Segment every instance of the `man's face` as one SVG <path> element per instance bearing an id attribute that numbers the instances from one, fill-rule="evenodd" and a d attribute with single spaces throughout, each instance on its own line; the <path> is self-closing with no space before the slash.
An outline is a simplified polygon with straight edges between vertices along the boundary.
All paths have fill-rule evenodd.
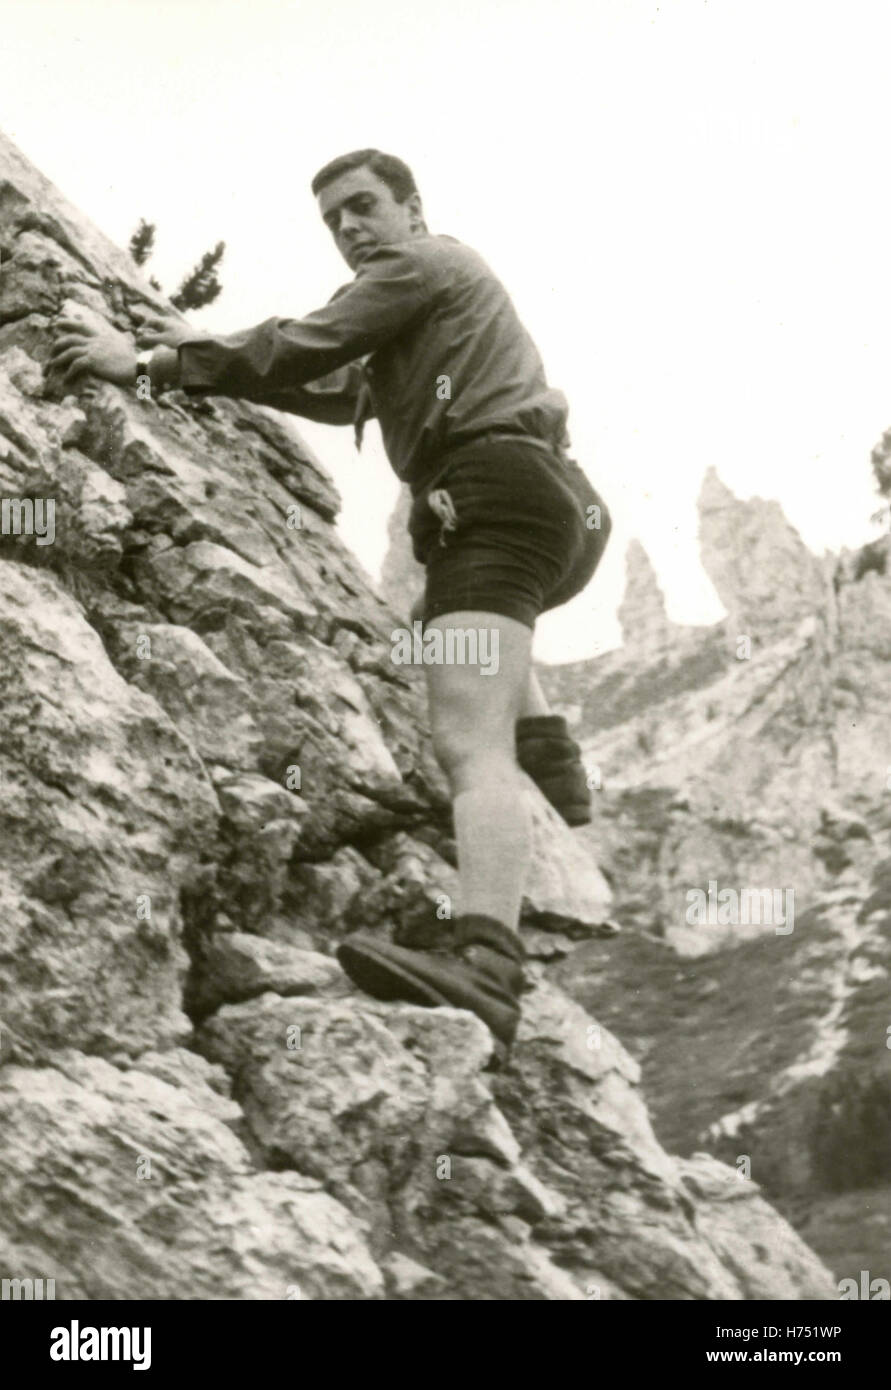
<path id="1" fill-rule="evenodd" d="M 371 249 L 383 244 L 404 241 L 419 233 L 422 218 L 419 194 L 413 194 L 403 203 L 397 203 L 390 187 L 366 167 L 348 171 L 322 189 L 318 196 L 320 212 L 347 264 L 355 270 Z"/>

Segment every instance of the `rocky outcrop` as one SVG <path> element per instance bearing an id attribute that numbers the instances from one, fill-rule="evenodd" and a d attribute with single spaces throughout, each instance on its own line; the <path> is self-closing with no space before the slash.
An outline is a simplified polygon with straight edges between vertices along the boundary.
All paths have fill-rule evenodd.
<path id="1" fill-rule="evenodd" d="M 843 1279 L 863 1268 L 887 1270 L 887 1200 L 891 1182 L 891 1058 L 885 1037 L 889 970 L 888 865 L 891 852 L 891 737 L 887 717 L 891 647 L 891 537 L 822 562 L 810 555 L 774 503 L 740 502 L 711 474 L 701 494 L 702 558 L 729 613 L 726 621 L 704 628 L 678 628 L 668 647 L 625 647 L 598 660 L 539 671 L 548 694 L 572 716 L 589 765 L 598 769 L 595 825 L 580 832 L 614 886 L 616 915 L 629 931 L 609 947 L 588 945 L 558 966 L 559 983 L 615 1031 L 642 1066 L 643 1084 L 658 1135 L 669 1148 L 749 1161 L 752 1172 Z M 690 901 L 727 891 L 728 914 L 698 920 Z M 732 915 L 733 897 L 745 893 L 772 914 Z M 638 585 L 641 627 L 652 619 L 652 586 Z M 635 589 L 629 585 L 626 624 L 635 625 Z"/>
<path id="2" fill-rule="evenodd" d="M 720 479 L 714 466 L 705 475 L 699 498 L 699 532 L 701 561 L 728 613 L 735 634 L 754 634 L 764 643 L 771 636 L 792 631 L 804 619 L 826 606 L 826 576 L 820 561 L 810 553 L 776 501 L 757 498 L 744 502 L 736 498 Z"/>
<path id="3" fill-rule="evenodd" d="M 556 707 L 566 710 L 589 763 L 598 770 L 597 823 L 586 835 L 616 885 L 620 905 L 631 909 L 643 893 L 648 901 L 640 923 L 686 952 L 712 948 L 719 937 L 738 943 L 740 931 L 688 931 L 687 892 L 718 880 L 722 886 L 761 884 L 793 889 L 803 904 L 834 883 L 836 870 L 826 843 L 825 827 L 867 819 L 886 801 L 891 745 L 885 712 L 891 639 L 891 578 L 878 563 L 861 564 L 855 556 L 816 561 L 771 503 L 716 504 L 731 495 L 714 478 L 702 488 L 702 528 L 714 537 L 702 554 L 731 617 L 708 627 L 676 627 L 669 645 L 627 646 L 594 660 L 540 669 L 542 683 Z M 757 568 L 774 574 L 759 607 L 756 578 L 745 559 L 754 533 L 779 538 L 773 562 L 763 553 Z M 623 606 L 628 628 L 652 622 L 653 587 L 629 584 Z M 716 513 L 735 518 L 716 543 Z M 863 550 L 884 554 L 887 538 Z M 732 575 L 742 575 L 739 588 L 729 587 Z M 788 572 L 790 603 L 782 603 Z"/>
<path id="4" fill-rule="evenodd" d="M 409 614 L 413 604 L 424 592 L 425 573 L 423 567 L 415 560 L 408 531 L 408 524 L 412 500 L 410 488 L 405 484 L 401 484 L 396 504 L 388 520 L 387 531 L 388 544 L 382 564 L 379 587 L 382 597 L 404 620 Z"/>
<path id="5" fill-rule="evenodd" d="M 413 939 L 448 928 L 454 875 L 447 800 L 429 749 L 419 680 L 388 659 L 393 617 L 333 530 L 338 501 L 325 471 L 283 419 L 254 406 L 168 395 L 154 402 L 97 382 L 66 395 L 44 364 L 59 309 L 132 327 L 135 311 L 160 302 L 126 257 L 105 243 L 6 141 L 0 153 L 0 496 L 15 500 L 24 525 L 0 535 L 1 740 L 0 757 L 0 1265 L 5 1276 L 54 1278 L 60 1298 L 822 1299 L 835 1293 L 825 1268 L 736 1170 L 708 1157 L 671 1158 L 656 1141 L 640 1094 L 638 1067 L 610 1032 L 550 980 L 551 962 L 596 939 L 610 893 L 595 861 L 541 801 L 524 919 L 532 958 L 523 1028 L 509 1068 L 494 1070 L 489 1033 L 468 1013 L 378 1004 L 356 993 L 332 960 L 337 941 L 356 925 Z M 53 542 L 38 545 L 27 504 L 55 503 Z"/>
<path id="6" fill-rule="evenodd" d="M 792 934 L 763 933 L 736 946 L 684 958 L 661 939 L 629 931 L 610 946 L 589 944 L 561 963 L 555 979 L 618 1035 L 641 1065 L 643 1088 L 657 1134 L 667 1148 L 689 1154 L 704 1150 L 728 1163 L 743 1163 L 841 1279 L 864 1268 L 887 1269 L 889 1197 L 891 1193 L 891 1090 L 887 1041 L 888 962 L 891 939 L 891 858 L 877 859 L 891 829 L 888 812 L 866 838 L 862 822 L 827 828 L 826 844 L 839 856 L 836 883 L 797 912 Z"/>
<path id="7" fill-rule="evenodd" d="M 667 617 L 664 598 L 648 555 L 639 541 L 633 538 L 625 552 L 626 582 L 623 598 L 618 610 L 618 616 L 622 631 L 623 648 L 640 650 L 652 657 L 671 644 L 675 637 L 676 627 Z"/>

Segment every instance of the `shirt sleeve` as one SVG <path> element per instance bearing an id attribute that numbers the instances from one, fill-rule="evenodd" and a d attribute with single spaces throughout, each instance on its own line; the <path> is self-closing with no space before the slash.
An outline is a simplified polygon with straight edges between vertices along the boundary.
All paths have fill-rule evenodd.
<path id="1" fill-rule="evenodd" d="M 271 318 L 253 328 L 221 338 L 182 343 L 179 348 L 180 387 L 187 392 L 243 397 L 270 403 L 268 392 L 288 392 L 332 373 L 381 346 L 411 323 L 432 301 L 424 264 L 407 242 L 379 247 L 363 261 L 354 281 L 339 290 L 327 305 L 302 319 Z M 310 393 L 319 401 L 319 391 Z"/>
<path id="2" fill-rule="evenodd" d="M 265 387 L 255 390 L 245 388 L 238 393 L 240 399 L 245 399 L 318 422 L 333 425 L 348 425 L 354 423 L 362 381 L 362 370 L 358 363 L 352 363 L 313 382 L 282 388 Z"/>

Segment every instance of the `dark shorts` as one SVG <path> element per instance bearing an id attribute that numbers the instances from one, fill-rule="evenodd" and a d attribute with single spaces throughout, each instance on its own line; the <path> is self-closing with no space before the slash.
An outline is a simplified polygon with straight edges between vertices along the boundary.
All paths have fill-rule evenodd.
<path id="1" fill-rule="evenodd" d="M 568 601 L 587 585 L 599 563 L 612 526 L 606 505 L 576 462 L 531 443 L 502 439 L 468 444 L 445 460 L 432 488 L 426 486 L 414 500 L 409 525 L 415 558 L 427 568 L 423 616 L 425 621 L 449 612 L 472 610 L 504 614 L 532 628 L 539 615 Z"/>

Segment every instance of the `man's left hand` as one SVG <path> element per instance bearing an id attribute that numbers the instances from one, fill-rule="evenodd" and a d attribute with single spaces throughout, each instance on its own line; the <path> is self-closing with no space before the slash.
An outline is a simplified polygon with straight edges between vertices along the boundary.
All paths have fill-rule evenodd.
<path id="1" fill-rule="evenodd" d="M 176 348 L 183 343 L 206 339 L 209 335 L 196 330 L 181 319 L 163 313 L 134 311 L 134 316 L 138 322 L 136 333 L 137 344 L 141 348 L 161 346 Z"/>
<path id="2" fill-rule="evenodd" d="M 135 385 L 137 361 L 136 352 L 129 338 L 110 326 L 94 327 L 71 318 L 62 318 L 56 323 L 61 335 L 55 339 L 50 355 L 49 366 L 63 371 L 63 383 L 68 386 L 77 377 L 86 372 L 123 386 Z"/>

